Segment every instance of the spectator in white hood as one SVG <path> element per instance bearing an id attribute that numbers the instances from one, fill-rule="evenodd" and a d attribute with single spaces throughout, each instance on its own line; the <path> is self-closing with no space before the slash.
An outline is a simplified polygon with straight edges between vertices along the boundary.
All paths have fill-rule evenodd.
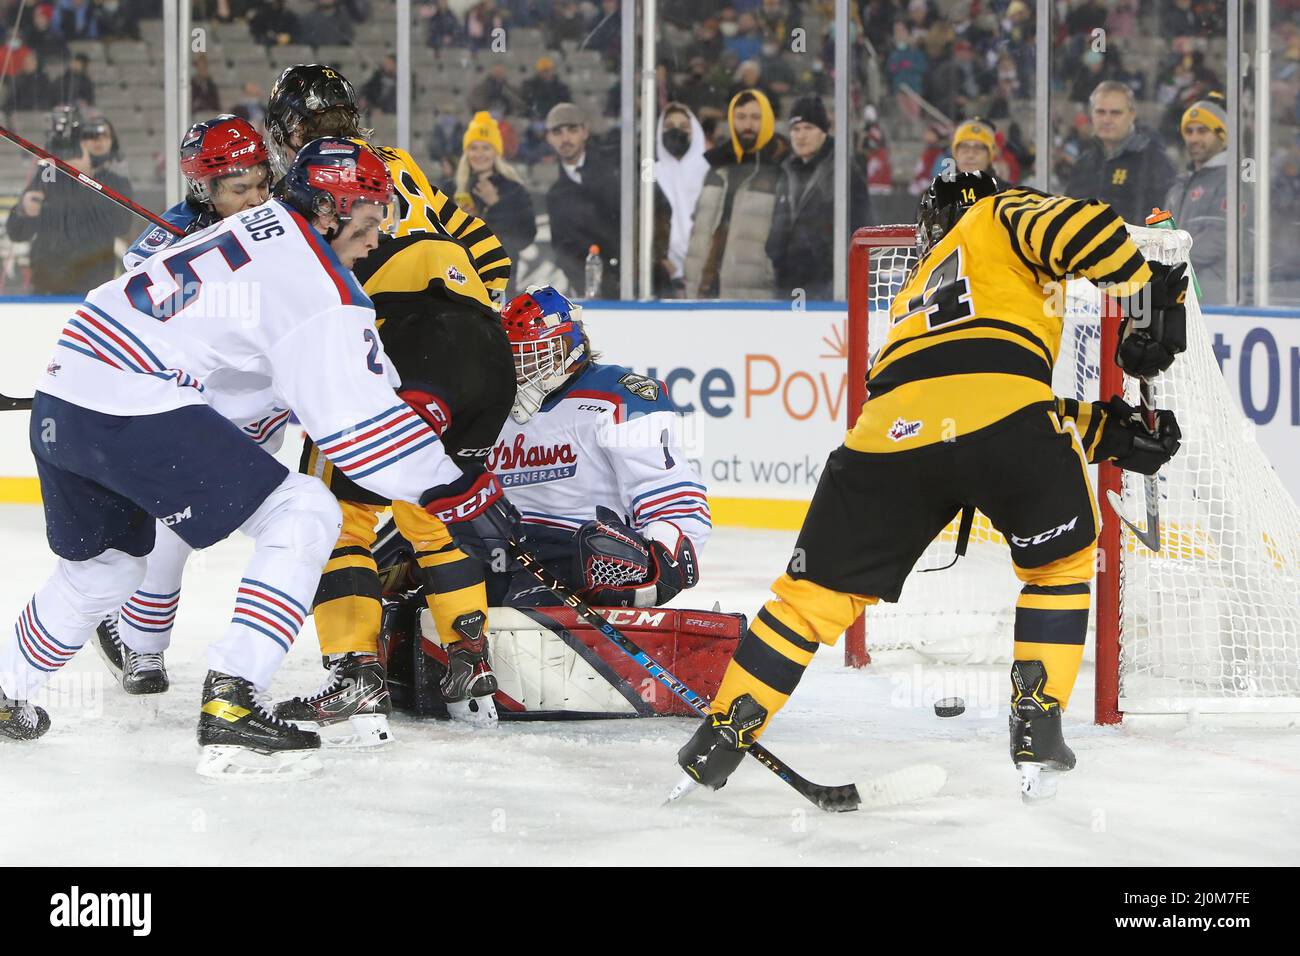
<path id="1" fill-rule="evenodd" d="M 704 154 L 708 144 L 700 122 L 687 106 L 674 102 L 668 104 L 658 119 L 656 149 L 655 177 L 671 208 L 671 221 L 668 246 L 668 265 L 671 282 L 675 289 L 684 289 L 684 266 L 692 229 L 694 213 L 704 180 L 710 168 Z"/>

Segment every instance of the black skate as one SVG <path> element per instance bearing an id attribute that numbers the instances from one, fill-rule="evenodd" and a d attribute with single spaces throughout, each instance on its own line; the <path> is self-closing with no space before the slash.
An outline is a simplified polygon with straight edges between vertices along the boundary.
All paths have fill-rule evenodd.
<path id="1" fill-rule="evenodd" d="M 482 611 L 477 611 L 457 617 L 451 626 L 461 638 L 445 646 L 448 657 L 447 669 L 438 686 L 452 718 L 483 726 L 496 725 L 497 716 L 493 695 L 498 691 L 498 683 L 491 667 L 485 630 L 486 616 Z"/>
<path id="2" fill-rule="evenodd" d="M 123 678 L 125 669 L 122 652 L 122 643 L 120 639 L 118 628 L 119 613 L 115 612 L 103 620 L 97 625 L 94 645 L 97 652 L 104 662 L 113 672 L 120 682 Z"/>
<path id="3" fill-rule="evenodd" d="M 1040 661 L 1016 661 L 1012 668 L 1013 695 L 1011 715 L 1009 721 L 1011 758 L 1021 773 L 1021 797 L 1027 804 L 1055 797 L 1059 774 L 1073 769 L 1076 763 L 1074 752 L 1063 742 L 1062 715 L 1058 701 L 1042 692 L 1046 679 L 1045 669 Z"/>
<path id="4" fill-rule="evenodd" d="M 202 707 L 197 730 L 198 741 L 202 750 L 197 770 L 201 775 L 217 778 L 240 776 L 275 776 L 283 779 L 305 777 L 319 770 L 321 766 L 316 750 L 320 747 L 320 737 L 313 732 L 301 729 L 278 718 L 263 704 L 251 683 L 245 679 L 209 670 L 204 686 Z"/>
<path id="5" fill-rule="evenodd" d="M 42 708 L 25 701 L 13 700 L 9 698 L 0 689 L 0 735 L 16 740 L 34 740 L 42 736 L 49 728 L 51 723 L 48 713 Z"/>
<path id="6" fill-rule="evenodd" d="M 311 696 L 291 698 L 276 705 L 275 715 L 302 728 L 319 732 L 323 745 L 331 747 L 379 747 L 392 740 L 388 719 L 392 709 L 383 667 L 376 655 L 356 652 L 323 658 L 323 662 L 329 670 L 326 680 Z"/>
<path id="7" fill-rule="evenodd" d="M 165 693 L 169 688 L 169 681 L 165 666 L 162 652 L 150 653 L 138 653 L 123 643 L 122 648 L 124 664 L 124 672 L 121 684 L 128 695 L 149 695 Z"/>

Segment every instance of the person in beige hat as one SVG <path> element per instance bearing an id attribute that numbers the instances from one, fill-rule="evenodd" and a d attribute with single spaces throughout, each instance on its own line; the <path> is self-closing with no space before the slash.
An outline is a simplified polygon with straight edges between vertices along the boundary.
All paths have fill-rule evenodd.
<path id="1" fill-rule="evenodd" d="M 589 131 L 585 114 L 573 103 L 559 103 L 546 116 L 546 136 L 559 161 L 560 174 L 547 192 L 547 207 L 550 221 L 552 249 L 572 291 L 581 292 L 585 287 L 584 265 L 591 246 L 597 246 L 604 264 L 601 286 L 601 298 L 618 298 L 617 254 L 620 235 L 620 191 L 617 158 L 589 146 Z"/>
<path id="2" fill-rule="evenodd" d="M 500 127 L 490 114 L 484 111 L 475 114 L 466 131 L 463 140 L 463 151 L 458 163 L 454 179 L 444 190 L 453 195 L 458 206 L 468 214 L 480 217 L 500 240 L 508 255 L 516 261 L 520 251 L 533 242 L 536 232 L 535 213 L 531 197 L 518 172 L 505 158 Z"/>

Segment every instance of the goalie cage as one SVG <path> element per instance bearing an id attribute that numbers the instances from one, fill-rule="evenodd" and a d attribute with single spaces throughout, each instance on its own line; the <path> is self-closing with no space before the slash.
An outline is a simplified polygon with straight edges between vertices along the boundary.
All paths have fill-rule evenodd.
<path id="1" fill-rule="evenodd" d="M 1188 349 L 1155 383 L 1156 405 L 1174 409 L 1184 434 L 1181 451 L 1158 475 L 1162 552 L 1153 554 L 1117 519 L 1105 491 L 1119 492 L 1126 515 L 1145 521 L 1143 478 L 1104 464 L 1091 470 L 1103 523 L 1088 650 L 1095 663 L 1095 722 L 1116 724 L 1123 714 L 1244 713 L 1300 713 L 1300 512 L 1253 437 L 1252 426 L 1240 413 L 1218 366 L 1194 291 L 1188 294 Z M 899 650 L 947 663 L 994 663 L 1011 659 L 1015 599 L 1020 588 L 1004 541 L 982 515 L 977 515 L 968 555 L 947 571 L 915 573 L 948 564 L 954 556 L 956 521 L 928 547 L 896 603 L 872 606 L 847 634 L 846 663 L 856 667 Z M 869 357 L 888 332 L 888 306 L 917 258 L 913 225 L 862 227 L 853 236 L 849 252 L 848 331 L 849 427 L 864 401 Z M 1113 362 L 1118 322 L 1101 323 L 1101 292 L 1090 282 L 1078 278 L 1067 283 L 1061 348 L 1052 385 L 1057 395 L 1091 401 L 1123 391 L 1130 404 L 1139 405 L 1137 380 L 1124 376 Z M 1187 232 L 1128 227 L 1145 257 L 1167 263 L 1186 261 L 1192 241 Z"/>

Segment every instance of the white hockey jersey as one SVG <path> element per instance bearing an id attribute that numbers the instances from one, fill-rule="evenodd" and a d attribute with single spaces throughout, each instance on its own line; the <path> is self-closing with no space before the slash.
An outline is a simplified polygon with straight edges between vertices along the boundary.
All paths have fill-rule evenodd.
<path id="1" fill-rule="evenodd" d="M 598 505 L 611 508 L 645 536 L 675 549 L 680 533 L 688 536 L 700 554 L 712 530 L 706 489 L 698 472 L 680 448 L 680 419 L 661 384 L 621 366 L 592 363 L 562 390 L 549 396 L 539 412 L 522 425 L 509 418 L 485 465 L 495 473 L 526 524 L 575 532 L 593 518 Z"/>
<path id="2" fill-rule="evenodd" d="M 324 454 L 353 481 L 384 497 L 417 502 L 423 491 L 461 478 L 461 471 L 445 454 L 435 433 L 393 390 L 398 380 L 375 329 L 373 307 L 354 276 L 343 267 L 325 240 L 294 209 L 274 200 L 188 236 L 116 279 L 92 290 L 66 323 L 38 390 L 107 415 L 149 415 L 205 401 L 256 439 L 291 407 Z"/>

